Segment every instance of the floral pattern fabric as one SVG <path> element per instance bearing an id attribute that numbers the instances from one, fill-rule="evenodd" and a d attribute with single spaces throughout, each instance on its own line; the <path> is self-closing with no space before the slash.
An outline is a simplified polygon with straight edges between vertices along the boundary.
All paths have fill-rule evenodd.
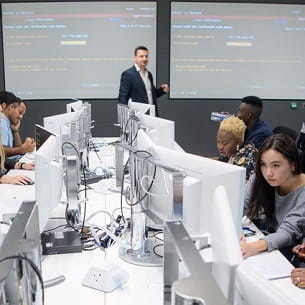
<path id="1" fill-rule="evenodd" d="M 255 172 L 255 163 L 257 151 L 253 143 L 248 143 L 241 147 L 237 153 L 233 158 L 233 160 L 232 164 L 244 167 L 246 168 L 246 180 L 248 181 L 250 176 Z"/>

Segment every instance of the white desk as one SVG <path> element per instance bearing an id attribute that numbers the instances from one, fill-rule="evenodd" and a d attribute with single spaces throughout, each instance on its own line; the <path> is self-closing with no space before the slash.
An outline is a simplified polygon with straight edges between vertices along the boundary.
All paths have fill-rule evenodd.
<path id="1" fill-rule="evenodd" d="M 17 198 L 25 200 L 35 200 L 35 186 L 33 185 L 25 185 L 19 186 L 21 185 L 5 184 L 0 184 L 0 200 L 10 199 L 13 198 Z M 34 180 L 34 171 L 26 170 L 13 169 L 9 171 L 8 175 L 12 176 L 23 175 L 29 176 L 30 178 Z"/>
<path id="2" fill-rule="evenodd" d="M 162 304 L 163 293 L 162 278 L 162 267 L 143 267 L 129 264 L 119 259 L 118 254 L 119 245 L 115 245 L 103 251 L 98 249 L 91 251 L 84 251 L 80 253 L 56 255 L 50 255 L 42 262 L 43 278 L 46 280 L 64 274 L 66 278 L 64 282 L 56 286 L 46 289 L 46 296 L 45 305 L 61 304 L 64 295 L 66 300 L 69 294 L 69 304 L 81 305 L 86 304 L 94 305 L 95 304 L 119 304 L 142 305 L 145 303 L 152 304 Z M 82 286 L 81 283 L 85 275 L 91 267 L 97 267 L 102 269 L 108 264 L 116 264 L 129 273 L 130 277 L 126 284 L 110 293 L 106 293 L 86 287 Z M 118 207 L 119 194 L 107 195 L 97 194 L 90 190 L 88 196 L 90 198 L 87 204 L 87 215 L 89 216 L 93 211 L 104 210 L 110 207 L 108 210 Z M 109 222 L 108 216 L 104 214 L 98 214 L 91 221 L 98 224 Z"/>
<path id="3" fill-rule="evenodd" d="M 54 255 L 47 256 L 42 262 L 42 273 L 45 281 L 63 274 L 66 278 L 65 281 L 56 286 L 46 289 L 45 294 L 45 305 L 63 304 L 64 299 L 68 304 L 81 305 L 88 304 L 93 305 L 107 304 L 112 305 L 125 304 L 140 305 L 146 304 L 161 305 L 163 298 L 162 267 L 143 267 L 130 264 L 123 261 L 118 257 L 118 245 L 114 245 L 104 252 L 98 249 L 91 251 L 84 251 L 81 253 Z M 126 284 L 110 293 L 105 293 L 80 285 L 85 275 L 92 266 L 102 268 L 111 263 L 116 264 L 130 273 L 130 279 Z M 111 180 L 103 180 L 91 186 L 97 191 L 92 190 L 88 190 L 87 217 L 94 212 L 101 210 L 112 211 L 119 207 L 119 194 L 114 193 L 110 194 L 102 194 L 103 184 L 110 183 Z M 0 184 L 0 199 L 17 198 L 22 198 L 30 200 L 35 198 L 35 185 L 25 186 L 8 185 Z M 273 285 L 279 289 L 297 304 L 304 305 L 305 295 L 305 290 L 298 288 L 292 284 L 290 278 L 285 278 L 271 281 Z M 103 164 L 99 164 L 99 160 L 94 152 L 91 153 L 92 163 L 103 166 L 108 166 L 113 164 L 114 146 L 110 147 L 104 147 L 101 149 L 105 154 L 102 158 Z M 104 224 L 109 222 L 107 214 L 99 214 L 90 222 Z M 52 216 L 59 216 L 63 217 L 65 206 L 60 204 L 55 210 Z M 26 174 L 34 179 L 34 171 L 26 171 L 12 170 L 9 174 Z M 280 254 L 275 250 L 274 255 Z"/>
<path id="4" fill-rule="evenodd" d="M 43 278 L 46 280 L 64 274 L 66 278 L 64 282 L 56 286 L 46 289 L 45 305 L 61 304 L 64 294 L 65 299 L 69 297 L 69 304 L 79 305 L 88 304 L 92 305 L 97 304 L 119 304 L 142 305 L 145 303 L 157 305 L 162 303 L 163 296 L 162 271 L 162 267 L 143 267 L 134 265 L 127 263 L 120 259 L 118 255 L 119 245 L 115 244 L 104 251 L 98 249 L 91 251 L 84 251 L 81 253 L 54 255 L 50 255 L 42 262 Z M 130 277 L 127 283 L 110 293 L 105 293 L 81 285 L 82 280 L 91 267 L 97 267 L 102 269 L 109 264 L 116 264 L 129 273 Z M 105 210 L 111 213 L 120 207 L 120 193 L 102 192 L 107 190 L 107 185 L 114 186 L 115 182 L 113 177 L 112 179 L 106 179 L 90 185 L 92 189 L 87 191 L 88 200 L 87 203 L 87 218 L 92 214 L 101 210 Z M 102 165 L 95 152 L 91 152 L 90 156 L 91 164 L 95 165 L 94 167 L 102 166 L 106 167 L 113 164 L 114 146 L 103 146 L 99 149 L 102 154 Z M 109 223 L 109 217 L 104 213 L 100 213 L 95 216 L 89 222 L 102 225 Z M 52 216 L 64 216 L 65 205 L 59 205 L 54 212 Z M 124 216 L 130 214 L 124 208 Z M 115 215 L 121 214 L 119 210 Z M 84 195 L 83 191 L 80 195 Z"/>
<path id="5" fill-rule="evenodd" d="M 254 269 L 259 276 L 266 277 L 267 271 L 261 269 L 264 268 L 269 270 L 272 266 L 277 265 L 279 272 L 287 270 L 291 270 L 295 267 L 283 256 L 279 250 L 275 250 L 270 252 L 264 252 L 251 257 L 248 259 L 255 269 Z M 304 304 L 305 296 L 305 290 L 301 289 L 294 285 L 289 277 L 284 277 L 268 281 L 284 295 L 286 295 L 290 300 L 296 304 Z M 250 224 L 248 220 L 244 225 L 249 226 L 257 232 L 255 236 L 247 238 L 247 241 L 254 241 L 259 239 L 263 235 L 257 228 L 254 224 Z M 243 263 L 245 264 L 249 263 L 246 259 Z M 264 260 L 263 265 L 261 262 Z"/>

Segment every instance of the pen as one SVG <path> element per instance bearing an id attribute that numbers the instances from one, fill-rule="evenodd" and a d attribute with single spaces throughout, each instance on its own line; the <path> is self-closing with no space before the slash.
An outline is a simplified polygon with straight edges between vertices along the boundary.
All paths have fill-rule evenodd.
<path id="1" fill-rule="evenodd" d="M 290 261 L 291 263 L 295 260 L 296 254 L 295 254 L 291 257 Z M 300 247 L 299 247 L 297 248 L 297 252 L 299 252 L 303 249 Z"/>

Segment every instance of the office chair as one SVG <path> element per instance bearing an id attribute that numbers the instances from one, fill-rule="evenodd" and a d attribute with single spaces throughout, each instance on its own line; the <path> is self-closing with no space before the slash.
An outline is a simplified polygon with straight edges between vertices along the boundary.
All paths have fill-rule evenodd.
<path id="1" fill-rule="evenodd" d="M 295 131 L 295 130 L 285 126 L 278 126 L 273 129 L 273 133 L 275 134 L 277 133 L 281 133 L 289 135 L 296 143 L 298 147 L 299 151 L 300 158 L 301 162 L 301 170 L 304 174 L 305 172 L 305 122 L 303 122 L 303 125 L 301 130 L 300 131 L 300 132 Z"/>
<path id="2" fill-rule="evenodd" d="M 293 129 L 290 128 L 285 126 L 278 126 L 274 128 L 273 131 L 274 134 L 282 133 L 288 135 L 289 135 L 295 142 L 298 136 L 298 132 Z"/>
<path id="3" fill-rule="evenodd" d="M 305 120 L 302 124 L 302 127 L 297 137 L 296 141 L 298 149 L 299 149 L 301 162 L 301 169 L 304 174 L 305 172 Z"/>

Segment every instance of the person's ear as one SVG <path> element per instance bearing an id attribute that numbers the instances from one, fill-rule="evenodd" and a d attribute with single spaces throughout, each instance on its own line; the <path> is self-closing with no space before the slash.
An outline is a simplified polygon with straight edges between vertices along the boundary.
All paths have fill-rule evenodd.
<path id="1" fill-rule="evenodd" d="M 5 108 L 3 108 L 3 111 L 6 112 L 11 112 L 11 111 L 15 109 L 13 108 L 15 108 L 13 103 L 8 105 L 6 104 Z"/>

